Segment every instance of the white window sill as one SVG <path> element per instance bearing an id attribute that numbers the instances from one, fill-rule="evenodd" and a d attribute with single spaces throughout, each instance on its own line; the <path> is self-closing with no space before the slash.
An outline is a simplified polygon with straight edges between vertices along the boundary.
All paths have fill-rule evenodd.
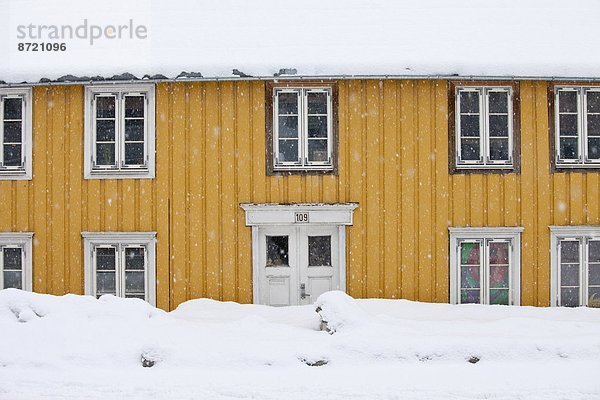
<path id="1" fill-rule="evenodd" d="M 84 176 L 84 179 L 92 180 L 95 179 L 154 179 L 155 175 L 154 171 L 150 171 L 146 169 L 142 170 L 116 170 L 108 171 L 104 170 L 98 171 L 87 171 Z"/>
<path id="2" fill-rule="evenodd" d="M 31 173 L 24 170 L 3 170 L 1 171 L 0 172 L 0 180 L 32 180 L 32 175 Z"/>

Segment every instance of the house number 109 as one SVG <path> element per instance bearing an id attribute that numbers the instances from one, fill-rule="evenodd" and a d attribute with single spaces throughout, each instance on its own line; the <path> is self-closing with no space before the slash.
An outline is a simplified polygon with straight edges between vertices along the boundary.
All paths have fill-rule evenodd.
<path id="1" fill-rule="evenodd" d="M 307 212 L 295 212 L 294 217 L 294 222 L 297 223 L 308 223 L 309 221 L 309 213 Z"/>

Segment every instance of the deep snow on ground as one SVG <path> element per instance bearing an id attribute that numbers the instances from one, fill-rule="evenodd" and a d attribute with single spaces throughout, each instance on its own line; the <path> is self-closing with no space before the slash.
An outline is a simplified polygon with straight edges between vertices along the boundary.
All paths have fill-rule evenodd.
<path id="1" fill-rule="evenodd" d="M 0 73 L 0 79 L 10 83 L 26 81 L 37 82 L 42 78 L 55 79 L 64 75 L 109 77 L 127 72 L 138 76 L 161 74 L 174 79 L 181 71 L 201 73 L 204 77 L 233 78 L 233 68 L 252 76 L 271 77 L 282 68 L 296 69 L 298 75 L 311 76 L 344 75 L 437 75 L 598 77 L 600 73 L 600 52 L 595 50 L 600 29 L 600 2 L 592 0 L 306 0 L 299 2 L 272 0 L 169 0 L 116 0 L 90 1 L 54 0 L 0 0 Z M 147 28 L 147 39 L 104 39 L 89 45 L 89 34 L 84 39 L 18 39 L 18 26 L 81 26 L 86 18 L 90 24 L 100 27 L 126 25 L 130 20 Z M 18 42 L 49 42 L 67 44 L 66 52 L 18 52 Z"/>
<path id="2" fill-rule="evenodd" d="M 444 399 L 600 399 L 600 310 L 583 308 L 576 309 L 434 304 L 417 303 L 403 300 L 355 300 L 340 292 L 329 292 L 320 297 L 315 306 L 276 308 L 199 299 L 186 302 L 171 314 L 158 310 L 140 300 L 105 296 L 98 300 L 91 297 L 71 295 L 59 297 L 4 289 L 0 294 L 0 399 L 71 398 L 118 399 Z M 321 317 L 314 311 L 316 306 L 335 334 L 320 331 Z M 141 367 L 141 355 L 156 362 L 152 368 Z M 319 361 L 327 361 L 325 366 L 308 366 Z M 474 364 L 466 361 L 473 356 L 481 360 Z"/>

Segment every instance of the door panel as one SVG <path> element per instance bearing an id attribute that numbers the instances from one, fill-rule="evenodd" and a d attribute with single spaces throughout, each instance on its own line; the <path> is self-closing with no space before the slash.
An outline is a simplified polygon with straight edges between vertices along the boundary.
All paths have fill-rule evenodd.
<path id="1" fill-rule="evenodd" d="M 300 292 L 300 304 L 312 304 L 323 293 L 332 290 L 340 289 L 339 240 L 338 234 L 339 228 L 334 226 L 312 227 L 299 227 L 299 284 L 304 284 L 305 290 Z"/>
<path id="2" fill-rule="evenodd" d="M 284 306 L 297 304 L 297 263 L 295 255 L 297 252 L 297 236 L 295 230 L 288 227 L 271 227 L 262 229 L 259 231 L 259 267 L 260 303 L 276 306 Z"/>

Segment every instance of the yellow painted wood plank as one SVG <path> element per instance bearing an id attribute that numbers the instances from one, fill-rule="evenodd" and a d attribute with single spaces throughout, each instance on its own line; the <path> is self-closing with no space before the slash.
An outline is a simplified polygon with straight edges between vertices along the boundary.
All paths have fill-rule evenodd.
<path id="1" fill-rule="evenodd" d="M 221 229 L 221 245 L 222 251 L 221 274 L 221 283 L 223 290 L 223 301 L 233 301 L 237 300 L 236 292 L 237 270 L 236 266 L 237 242 L 236 220 L 238 204 L 236 196 L 236 181 L 237 161 L 235 145 L 236 137 L 235 125 L 236 121 L 235 111 L 234 86 L 233 82 L 226 82 L 221 84 L 221 115 L 222 139 L 220 152 L 221 158 L 222 191 L 221 198 L 222 206 Z"/>
<path id="2" fill-rule="evenodd" d="M 13 230 L 12 225 L 13 203 L 12 189 L 13 183 L 10 181 L 0 181 L 0 204 L 9 205 L 9 206 L 0 207 L 0 232 L 9 232 Z"/>
<path id="3" fill-rule="evenodd" d="M 580 225 L 584 223 L 584 181 L 582 173 L 569 173 L 570 186 L 569 197 L 570 220 L 570 224 L 575 225 Z"/>
<path id="4" fill-rule="evenodd" d="M 349 198 L 349 159 L 349 143 L 348 127 L 349 125 L 347 120 L 348 116 L 348 86 L 346 80 L 338 83 L 338 154 L 338 185 L 339 201 L 343 202 L 354 201 L 358 200 Z"/>
<path id="5" fill-rule="evenodd" d="M 586 211 L 585 216 L 586 224 L 595 225 L 600 224 L 600 192 L 599 188 L 600 182 L 600 178 L 598 174 L 592 174 L 588 173 L 586 176 L 586 197 L 584 206 Z"/>
<path id="6" fill-rule="evenodd" d="M 485 197 L 487 188 L 486 187 L 484 177 L 480 174 L 472 174 L 467 176 L 467 179 L 469 183 L 469 190 L 468 194 L 469 198 L 468 202 L 470 207 L 469 218 L 469 226 L 486 226 L 485 217 Z"/>
<path id="7" fill-rule="evenodd" d="M 265 82 L 253 82 L 251 86 L 251 102 L 252 106 L 251 121 L 252 145 L 252 180 L 251 180 L 253 192 L 252 202 L 263 203 L 267 201 L 265 170 L 266 172 L 265 143 Z"/>
<path id="8" fill-rule="evenodd" d="M 29 225 L 29 201 L 28 203 L 30 183 L 29 181 L 14 181 L 16 191 L 16 195 L 12 204 L 14 204 L 16 209 L 16 225 L 14 228 L 15 231 L 25 232 L 30 230 Z M 2 192 L 2 188 L 0 186 L 0 193 Z M 2 202 L 1 204 L 11 204 Z M 4 217 L 0 215 L 0 220 Z"/>
<path id="9" fill-rule="evenodd" d="M 398 280 L 399 246 L 399 199 L 398 186 L 399 164 L 398 133 L 399 127 L 397 119 L 397 111 L 399 107 L 398 86 L 396 82 L 386 80 L 383 87 L 384 102 L 383 107 L 383 133 L 382 137 L 383 147 L 383 157 L 384 161 L 382 167 L 383 187 L 382 185 L 383 205 L 382 215 L 383 223 L 382 240 L 384 244 L 382 248 L 383 255 L 382 262 L 384 266 L 383 275 L 383 297 L 390 298 L 399 298 Z"/>
<path id="10" fill-rule="evenodd" d="M 520 192 L 519 188 L 520 180 L 518 175 L 514 174 L 508 174 L 503 178 L 504 186 L 504 211 L 503 217 L 504 221 L 503 226 L 520 226 L 521 222 L 520 209 Z"/>
<path id="11" fill-rule="evenodd" d="M 139 210 L 139 230 L 143 232 L 154 231 L 156 226 L 154 222 L 154 209 L 156 205 L 153 199 L 153 192 L 156 185 L 156 180 L 142 179 L 138 181 L 139 190 L 136 193 L 136 200 L 135 202 L 136 206 Z"/>
<path id="12" fill-rule="evenodd" d="M 487 211 L 487 226 L 503 226 L 503 220 L 504 210 L 503 206 L 504 188 L 503 184 L 505 177 L 504 175 L 490 174 L 485 177 L 487 190 L 486 196 L 487 200 L 485 207 Z"/>
<path id="13" fill-rule="evenodd" d="M 554 218 L 553 225 L 570 225 L 569 216 L 569 175 L 565 173 L 554 173 L 552 177 L 554 193 L 553 192 L 554 210 L 553 214 Z"/>
<path id="14" fill-rule="evenodd" d="M 66 121 L 65 114 L 66 103 L 65 100 L 66 91 L 65 87 L 54 87 L 52 99 L 53 103 L 52 111 L 52 122 L 51 169 L 51 180 L 52 178 L 50 199 L 52 211 L 50 221 L 51 225 L 52 245 L 49 256 L 51 260 L 51 266 L 52 294 L 65 294 L 65 251 L 64 247 L 65 237 L 65 162 L 64 158 L 65 150 L 65 141 L 68 134 L 65 130 Z"/>
<path id="15" fill-rule="evenodd" d="M 401 86 L 401 100 L 400 105 L 402 118 L 401 137 L 402 177 L 401 181 L 402 201 L 401 213 L 402 217 L 401 224 L 401 261 L 402 265 L 401 274 L 401 297 L 406 299 L 415 300 L 417 296 L 417 270 L 418 266 L 416 262 L 418 230 L 416 210 L 416 194 L 417 188 L 416 179 L 417 173 L 415 152 L 416 154 L 417 121 L 415 83 L 411 81 L 402 81 Z"/>

